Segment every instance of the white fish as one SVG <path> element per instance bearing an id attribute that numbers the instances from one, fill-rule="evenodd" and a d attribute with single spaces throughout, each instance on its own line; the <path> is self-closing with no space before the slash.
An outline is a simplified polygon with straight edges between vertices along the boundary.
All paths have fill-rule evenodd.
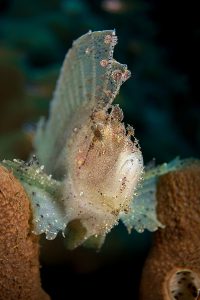
<path id="1" fill-rule="evenodd" d="M 76 236 L 72 247 L 78 246 L 89 238 L 93 238 L 102 243 L 106 235 L 121 218 L 129 230 L 133 228 L 141 232 L 146 228 L 152 231 L 163 225 L 156 218 L 156 182 L 159 175 L 167 172 L 177 166 L 177 162 L 159 167 L 153 171 L 149 171 L 144 175 L 145 179 L 142 185 L 138 185 L 143 175 L 143 160 L 141 151 L 137 141 L 134 137 L 134 131 L 131 126 L 125 127 L 123 121 L 123 114 L 118 105 L 111 105 L 119 91 L 120 87 L 130 76 L 127 66 L 119 63 L 113 59 L 113 51 L 117 41 L 115 31 L 108 30 L 106 31 L 88 32 L 73 43 L 65 58 L 51 104 L 48 121 L 42 119 L 39 123 L 35 139 L 35 152 L 39 162 L 35 158 L 27 164 L 16 159 L 12 162 L 4 161 L 4 165 L 12 168 L 21 181 L 30 197 L 33 210 L 34 233 L 38 234 L 45 233 L 47 239 L 54 239 L 59 231 L 66 233 L 66 227 L 72 223 L 76 225 Z"/>
<path id="2" fill-rule="evenodd" d="M 49 118 L 46 123 L 42 119 L 35 140 L 36 155 L 40 163 L 45 166 L 45 171 L 58 180 L 63 180 L 61 197 L 63 202 L 65 213 L 65 224 L 78 219 L 85 230 L 84 240 L 91 236 L 104 236 L 118 222 L 120 212 L 128 210 L 131 199 L 138 182 L 142 175 L 143 165 L 142 155 L 137 143 L 131 140 L 133 130 L 125 128 L 122 122 L 123 114 L 120 108 L 112 105 L 122 83 L 130 77 L 130 71 L 127 70 L 127 66 L 119 63 L 113 59 L 113 51 L 117 41 L 115 31 L 107 31 L 89 32 L 74 42 L 72 47 L 66 55 L 51 105 Z"/>

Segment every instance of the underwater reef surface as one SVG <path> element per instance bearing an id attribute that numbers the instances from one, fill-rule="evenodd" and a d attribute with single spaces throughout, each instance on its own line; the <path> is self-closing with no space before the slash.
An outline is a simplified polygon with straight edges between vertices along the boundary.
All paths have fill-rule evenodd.
<path id="1" fill-rule="evenodd" d="M 199 217 L 200 213 L 200 164 L 197 160 L 197 162 L 185 167 L 181 170 L 175 171 L 167 174 L 161 177 L 158 184 L 157 195 L 157 199 L 158 203 L 157 210 L 159 220 L 166 226 L 165 229 L 159 229 L 154 235 L 153 245 L 144 267 L 143 272 L 140 291 L 141 291 L 141 300 L 160 300 L 181 299 L 188 300 L 197 299 L 198 293 L 200 289 L 200 255 L 199 257 L 200 243 L 199 235 L 200 229 L 200 221 Z"/>
<path id="2" fill-rule="evenodd" d="M 19 299 L 23 300 L 27 299 L 34 300 L 50 300 L 49 296 L 42 290 L 41 285 L 39 267 L 40 269 L 39 258 L 39 250 L 38 237 L 37 237 L 31 233 L 31 212 L 28 198 L 23 188 L 16 178 L 9 171 L 2 167 L 0 167 L 0 300 L 13 300 Z"/>

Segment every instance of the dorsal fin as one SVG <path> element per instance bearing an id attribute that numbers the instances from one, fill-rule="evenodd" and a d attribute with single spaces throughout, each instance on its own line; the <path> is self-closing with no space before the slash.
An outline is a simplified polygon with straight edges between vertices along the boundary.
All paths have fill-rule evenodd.
<path id="1" fill-rule="evenodd" d="M 93 111 L 96 110 L 109 107 L 118 92 L 121 85 L 130 75 L 126 65 L 122 65 L 113 59 L 113 50 L 117 42 L 117 38 L 114 31 L 110 30 L 103 31 L 89 32 L 78 39 L 74 42 L 72 47 L 68 52 L 65 58 L 51 104 L 49 118 L 46 123 L 43 118 L 39 124 L 35 139 L 35 145 L 36 153 L 40 162 L 45 165 L 45 170 L 49 173 L 54 173 L 56 162 L 60 161 L 56 168 L 61 168 L 64 163 L 62 158 L 63 154 L 63 150 L 66 146 L 66 142 L 70 136 L 74 128 L 81 126 Z"/>

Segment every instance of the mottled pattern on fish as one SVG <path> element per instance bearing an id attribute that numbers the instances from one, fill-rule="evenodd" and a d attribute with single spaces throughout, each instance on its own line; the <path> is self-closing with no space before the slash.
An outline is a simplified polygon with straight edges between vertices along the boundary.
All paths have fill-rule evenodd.
<path id="1" fill-rule="evenodd" d="M 115 31 L 107 30 L 108 31 L 89 32 L 75 41 L 65 58 L 50 107 L 49 120 L 40 119 L 34 142 L 36 156 L 28 163 L 17 160 L 3 162 L 4 165 L 12 169 L 24 186 L 30 198 L 33 212 L 34 233 L 38 234 L 45 233 L 47 239 L 54 239 L 60 230 L 67 237 L 66 228 L 73 224 L 72 228 L 76 228 L 72 247 L 76 247 L 89 239 L 100 246 L 106 235 L 121 218 L 129 231 L 133 228 L 141 233 L 145 228 L 153 231 L 162 225 L 156 218 L 156 200 L 155 196 L 157 177 L 179 166 L 179 160 L 153 169 L 143 174 L 143 160 L 141 151 L 131 126 L 124 127 L 123 118 L 123 113 L 119 106 L 112 103 L 119 91 L 120 87 L 130 76 L 127 66 L 119 63 L 113 59 L 113 53 L 117 40 Z"/>

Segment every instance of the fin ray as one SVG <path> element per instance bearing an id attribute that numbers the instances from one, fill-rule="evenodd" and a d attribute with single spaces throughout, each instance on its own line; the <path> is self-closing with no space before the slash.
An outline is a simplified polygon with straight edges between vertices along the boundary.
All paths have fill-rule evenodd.
<path id="1" fill-rule="evenodd" d="M 117 39 L 114 31 L 110 30 L 103 31 L 89 32 L 78 39 L 74 42 L 72 47 L 68 52 L 65 58 L 53 97 L 53 101 L 51 102 L 49 119 L 38 126 L 35 139 L 35 144 L 36 154 L 41 164 L 45 164 L 45 171 L 54 175 L 56 160 L 58 163 L 56 168 L 62 168 L 64 161 L 66 144 L 72 132 L 73 128 L 81 126 L 94 110 L 103 109 L 110 105 L 118 92 L 121 85 L 129 76 L 129 72 L 126 66 L 116 62 L 113 58 L 113 52 Z"/>

